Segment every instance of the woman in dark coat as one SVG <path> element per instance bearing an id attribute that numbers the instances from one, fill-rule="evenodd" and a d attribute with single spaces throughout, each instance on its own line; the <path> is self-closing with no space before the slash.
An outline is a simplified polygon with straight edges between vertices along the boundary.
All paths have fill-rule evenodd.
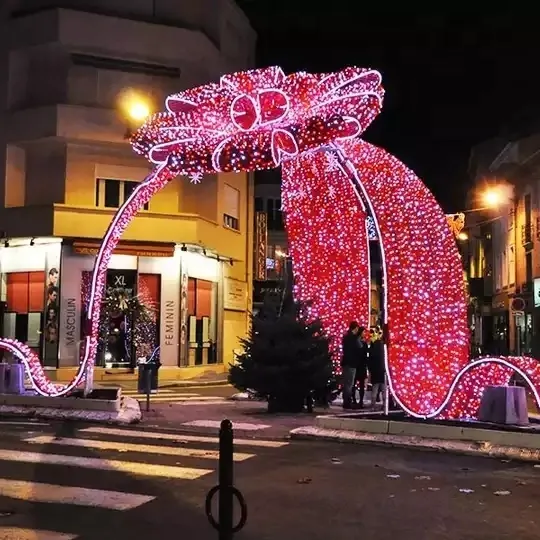
<path id="1" fill-rule="evenodd" d="M 371 335 L 368 362 L 368 366 L 372 387 L 371 407 L 375 407 L 378 394 L 385 392 L 385 372 L 384 349 L 384 343 L 382 339 L 382 332 L 377 327 L 373 327 L 370 329 Z"/>
<path id="2" fill-rule="evenodd" d="M 359 396 L 359 400 L 357 404 L 354 398 L 355 391 L 353 393 L 353 397 L 352 401 L 354 406 L 361 408 L 364 406 L 364 398 L 367 375 L 368 375 L 368 344 L 366 340 L 366 332 L 368 331 L 361 326 L 358 337 L 358 350 L 356 362 L 356 366 L 355 387 L 358 386 Z"/>

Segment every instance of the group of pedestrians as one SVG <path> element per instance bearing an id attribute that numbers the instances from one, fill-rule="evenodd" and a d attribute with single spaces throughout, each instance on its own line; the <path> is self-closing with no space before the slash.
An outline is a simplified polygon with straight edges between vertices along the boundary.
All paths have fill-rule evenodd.
<path id="1" fill-rule="evenodd" d="M 343 409 L 363 408 L 366 383 L 369 376 L 372 387 L 371 398 L 371 406 L 374 408 L 379 397 L 382 396 L 383 404 L 385 397 L 385 379 L 384 346 L 381 327 L 374 326 L 367 330 L 354 321 L 349 324 L 349 331 L 343 336 L 342 349 L 342 359 L 341 363 L 343 376 Z M 356 403 L 355 396 L 357 384 L 359 393 L 359 399 Z"/>

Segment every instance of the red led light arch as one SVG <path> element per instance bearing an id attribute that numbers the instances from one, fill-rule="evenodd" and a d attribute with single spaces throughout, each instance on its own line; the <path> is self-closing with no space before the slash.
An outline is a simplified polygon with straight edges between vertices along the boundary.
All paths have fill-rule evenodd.
<path id="1" fill-rule="evenodd" d="M 373 219 L 381 248 L 385 285 L 386 360 L 391 392 L 398 403 L 410 414 L 421 417 L 474 417 L 485 385 L 506 383 L 516 371 L 528 382 L 539 405 L 540 370 L 536 360 L 524 357 L 484 358 L 469 363 L 466 309 L 459 255 L 444 214 L 424 184 L 398 160 L 385 151 L 358 139 L 381 109 L 383 94 L 379 72 L 351 67 L 333 74 L 296 73 L 286 76 L 279 67 L 224 75 L 219 82 L 183 92 L 167 98 L 167 111 L 154 115 L 132 138 L 133 149 L 154 164 L 155 171 L 137 187 L 110 223 L 93 270 L 90 305 L 78 373 L 71 383 L 62 386 L 47 380 L 38 357 L 27 347 L 14 340 L 0 339 L 0 346 L 24 361 L 35 389 L 43 395 L 65 395 L 92 374 L 95 360 L 100 309 L 107 267 L 113 251 L 128 224 L 155 193 L 178 175 L 188 176 L 194 182 L 200 182 L 205 173 L 250 171 L 283 166 L 283 202 L 296 283 L 296 298 L 310 301 L 312 315 L 321 319 L 338 353 L 340 338 L 352 318 L 366 325 L 369 320 L 370 300 L 368 215 Z"/>

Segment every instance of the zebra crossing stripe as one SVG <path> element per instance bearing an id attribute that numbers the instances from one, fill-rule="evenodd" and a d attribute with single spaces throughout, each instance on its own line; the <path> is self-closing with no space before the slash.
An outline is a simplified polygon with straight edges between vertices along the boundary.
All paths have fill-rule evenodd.
<path id="1" fill-rule="evenodd" d="M 32 529 L 13 527 L 0 527 L 0 540 L 76 540 L 77 535 L 68 534 L 49 531 L 44 531 Z"/>
<path id="2" fill-rule="evenodd" d="M 127 437 L 156 440 L 166 440 L 180 443 L 187 442 L 215 444 L 219 444 L 219 437 L 192 435 L 182 433 L 176 434 L 151 431 L 132 430 L 102 427 L 91 427 L 85 428 L 79 431 L 81 433 L 87 433 L 112 436 Z M 289 442 L 274 440 L 248 439 L 235 438 L 234 441 L 235 446 L 247 446 L 267 448 L 280 448 L 289 445 Z"/>
<path id="3" fill-rule="evenodd" d="M 9 461 L 36 464 L 42 464 L 59 465 L 69 467 L 77 467 L 100 470 L 114 471 L 142 476 L 161 477 L 189 480 L 194 480 L 214 472 L 212 469 L 206 469 L 159 465 L 144 463 L 74 456 L 54 454 L 46 454 L 35 452 L 25 452 L 0 449 L 0 461 Z"/>
<path id="4" fill-rule="evenodd" d="M 95 507 L 121 511 L 129 510 L 150 502 L 156 497 L 144 495 L 70 486 L 57 485 L 0 478 L 0 496 L 9 498 L 41 503 L 72 504 L 78 506 Z"/>
<path id="5" fill-rule="evenodd" d="M 167 455 L 179 457 L 191 457 L 201 459 L 219 460 L 219 452 L 214 450 L 208 450 L 194 449 L 165 446 L 143 445 L 139 444 L 100 440 L 88 439 L 66 438 L 57 439 L 51 436 L 39 436 L 25 439 L 23 441 L 32 444 L 69 446 L 87 448 L 99 450 L 111 450 L 123 452 L 134 452 L 148 454 L 154 454 Z M 234 453 L 233 456 L 234 461 L 241 462 L 256 456 L 254 454 L 242 453 Z"/>

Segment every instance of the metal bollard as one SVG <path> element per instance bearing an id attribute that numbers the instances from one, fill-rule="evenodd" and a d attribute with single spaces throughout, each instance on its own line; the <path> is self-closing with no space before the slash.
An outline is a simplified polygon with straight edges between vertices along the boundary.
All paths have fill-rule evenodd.
<path id="1" fill-rule="evenodd" d="M 150 401 L 151 387 L 152 375 L 152 371 L 148 365 L 145 366 L 146 372 L 145 371 L 146 401 L 146 412 L 150 412 Z"/>
<path id="2" fill-rule="evenodd" d="M 210 490 L 207 495 L 205 505 L 205 509 L 207 517 L 212 527 L 218 531 L 218 540 L 232 540 L 233 534 L 239 531 L 244 527 L 247 520 L 247 506 L 244 498 L 242 494 L 238 489 L 234 487 L 233 458 L 234 447 L 232 423 L 227 419 L 222 421 L 219 434 L 219 483 Z M 241 513 L 240 519 L 236 527 L 233 523 L 233 505 L 235 496 L 240 505 Z M 213 517 L 211 505 L 214 497 L 219 491 L 218 508 L 218 521 Z"/>

